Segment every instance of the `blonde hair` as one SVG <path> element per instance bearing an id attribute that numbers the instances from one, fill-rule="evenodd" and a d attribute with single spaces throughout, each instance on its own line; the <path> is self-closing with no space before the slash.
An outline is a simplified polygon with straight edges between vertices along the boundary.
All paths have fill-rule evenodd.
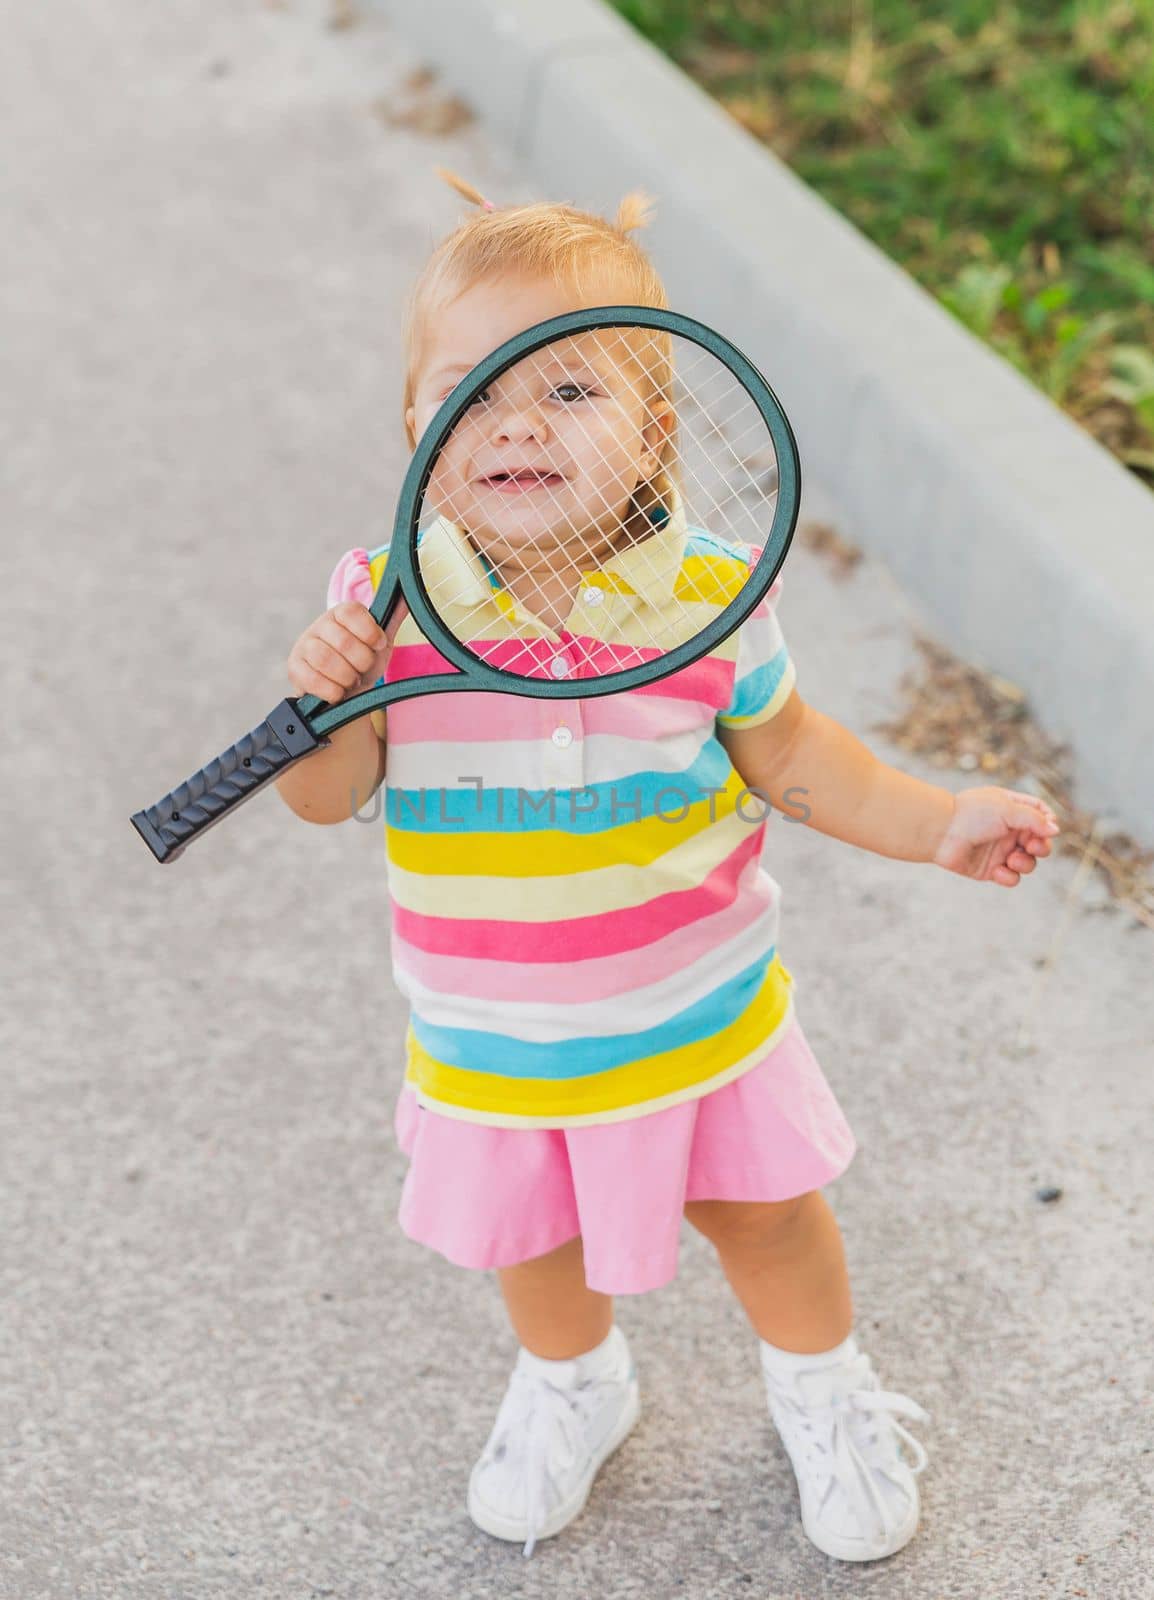
<path id="1" fill-rule="evenodd" d="M 405 381 L 403 404 L 404 425 L 411 449 L 417 443 L 407 417 L 413 405 L 416 355 L 429 317 L 474 283 L 512 273 L 575 284 L 579 289 L 590 271 L 605 272 L 624 285 L 624 302 L 663 309 L 669 306 L 664 286 L 651 260 L 630 235 L 652 220 L 652 200 L 639 190 L 623 197 L 613 221 L 564 203 L 541 202 L 497 208 L 472 185 L 440 167 L 436 172 L 477 209 L 440 243 L 425 266 L 410 296 L 404 325 Z M 643 366 L 653 390 L 672 409 L 672 363 L 669 337 L 655 332 L 647 336 Z M 676 447 L 672 430 L 660 451 L 661 470 L 634 495 L 638 509 L 648 511 L 666 501 L 672 489 L 670 471 Z"/>

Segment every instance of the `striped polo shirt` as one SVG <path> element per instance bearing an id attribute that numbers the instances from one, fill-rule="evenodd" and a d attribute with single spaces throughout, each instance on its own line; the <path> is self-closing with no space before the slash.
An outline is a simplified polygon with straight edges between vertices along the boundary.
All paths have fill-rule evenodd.
<path id="1" fill-rule="evenodd" d="M 371 716 L 387 743 L 384 805 L 394 980 L 411 1005 L 406 1074 L 422 1106 L 461 1120 L 498 1126 L 566 1127 L 624 1120 L 710 1093 L 756 1065 L 784 1032 L 791 1012 L 791 978 L 777 955 L 779 888 L 761 864 L 766 807 L 744 788 L 717 736 L 717 727 L 753 727 L 774 717 L 790 695 L 795 673 L 775 615 L 780 577 L 752 615 L 710 654 L 654 684 L 600 698 L 539 700 L 481 690 L 413 697 Z M 673 520 L 643 543 L 614 556 L 578 595 L 564 633 L 546 636 L 574 679 L 596 670 L 598 628 L 619 595 L 658 613 L 682 591 L 717 609 L 736 591 L 754 554 Z M 472 609 L 491 605 L 497 638 L 513 603 L 460 529 L 442 519 L 421 532 L 420 559 L 427 584 Z M 331 576 L 328 603 L 351 599 L 368 605 L 389 558 L 387 548 L 347 551 Z M 398 633 L 385 677 L 390 682 L 454 669 L 407 617 Z"/>

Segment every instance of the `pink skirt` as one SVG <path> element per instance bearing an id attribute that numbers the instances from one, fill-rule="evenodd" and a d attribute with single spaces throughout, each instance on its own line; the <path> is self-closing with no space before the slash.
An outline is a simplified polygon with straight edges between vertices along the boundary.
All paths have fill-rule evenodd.
<path id="1" fill-rule="evenodd" d="M 404 1234 L 461 1266 L 482 1270 L 521 1264 L 581 1235 L 587 1285 L 606 1294 L 636 1294 L 660 1287 L 676 1276 L 682 1212 L 686 1201 L 710 1199 L 749 1202 L 783 1201 L 819 1188 L 844 1172 L 855 1151 L 855 1139 L 795 1017 L 765 1059 L 732 1082 L 707 1095 L 622 1122 L 557 1129 L 501 1128 L 464 1122 L 421 1107 L 412 1088 L 404 1084 L 395 1111 L 395 1133 L 408 1162 L 398 1220 Z"/>

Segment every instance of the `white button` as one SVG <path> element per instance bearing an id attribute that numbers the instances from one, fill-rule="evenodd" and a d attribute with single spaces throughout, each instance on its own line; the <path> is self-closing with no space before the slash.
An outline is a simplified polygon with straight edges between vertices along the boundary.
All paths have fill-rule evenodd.
<path id="1" fill-rule="evenodd" d="M 570 663 L 562 656 L 558 655 L 553 658 L 551 664 L 551 671 L 553 676 L 558 679 L 566 677 L 570 671 Z"/>
<path id="2" fill-rule="evenodd" d="M 603 603 L 604 594 L 602 590 L 591 586 L 583 591 L 582 597 L 585 603 L 589 606 L 596 607 Z"/>
<path id="3" fill-rule="evenodd" d="M 556 747 L 563 749 L 571 745 L 573 738 L 572 732 L 567 725 L 559 725 L 552 733 L 552 741 Z"/>

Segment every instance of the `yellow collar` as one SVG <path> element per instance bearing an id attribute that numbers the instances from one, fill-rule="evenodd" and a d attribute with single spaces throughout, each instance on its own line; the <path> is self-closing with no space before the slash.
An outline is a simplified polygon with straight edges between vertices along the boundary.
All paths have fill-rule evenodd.
<path id="1" fill-rule="evenodd" d="M 420 535 L 419 560 L 422 576 L 430 596 L 450 596 L 453 605 L 477 605 L 494 592 L 484 560 L 462 527 L 447 518 L 439 517 Z M 645 603 L 658 608 L 669 600 L 684 559 L 687 529 L 683 508 L 678 499 L 667 522 L 650 537 L 613 556 L 600 570 L 605 576 L 619 578 L 623 586 L 638 595 Z"/>

